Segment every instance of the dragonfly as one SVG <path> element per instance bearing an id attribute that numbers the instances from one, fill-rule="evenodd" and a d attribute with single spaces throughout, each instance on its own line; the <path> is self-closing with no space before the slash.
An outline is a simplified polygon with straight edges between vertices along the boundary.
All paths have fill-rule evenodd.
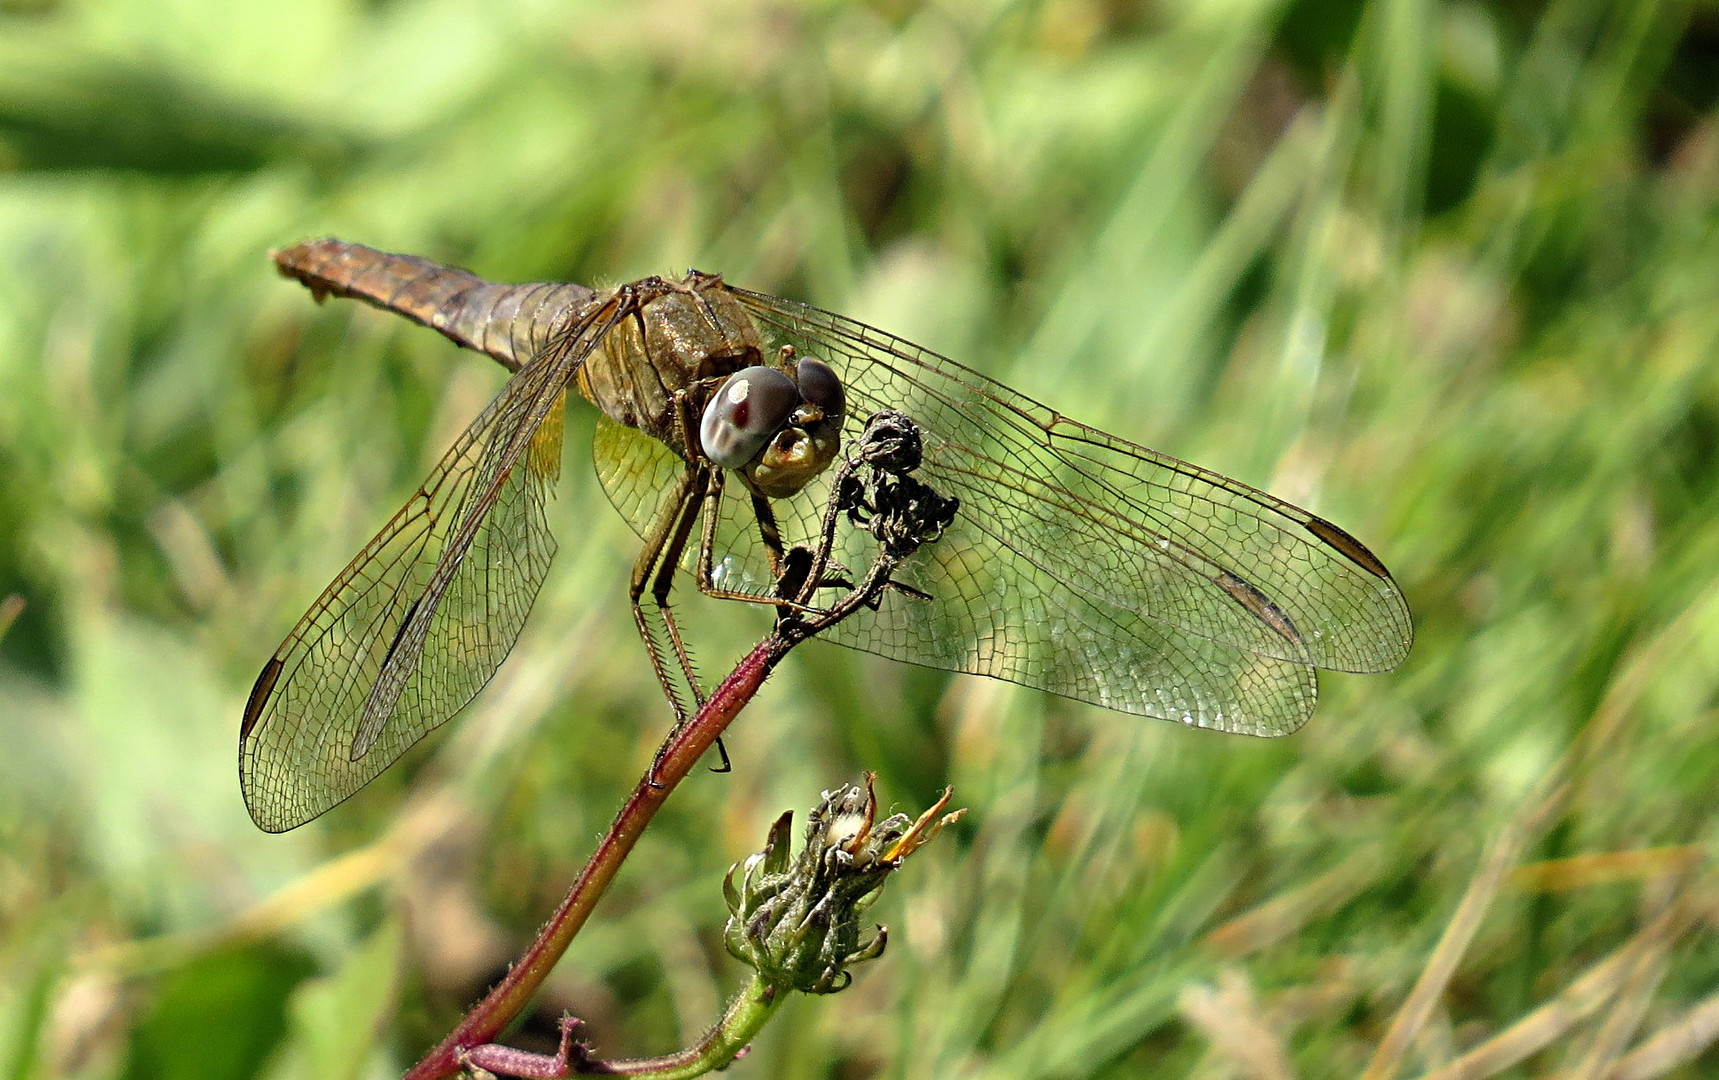
<path id="1" fill-rule="evenodd" d="M 635 622 L 677 717 L 686 716 L 675 672 L 701 696 L 669 599 L 677 575 L 690 574 L 703 595 L 777 605 L 784 553 L 816 541 L 831 494 L 831 464 L 874 412 L 897 410 L 922 430 L 921 479 L 960 505 L 941 538 L 904 562 L 872 609 L 829 627 L 821 639 L 918 665 L 994 677 L 1125 713 L 1232 733 L 1276 737 L 1299 729 L 1315 708 L 1318 671 L 1387 672 L 1404 661 L 1414 636 L 1407 601 L 1385 565 L 1354 536 L 1321 517 L 1240 482 L 1085 425 L 928 349 L 826 310 L 733 286 L 714 273 L 646 279 L 603 290 L 569 283 L 494 284 L 462 269 L 328 238 L 276 251 L 277 269 L 323 297 L 352 297 L 404 316 L 499 361 L 514 373 L 499 394 L 466 428 L 411 497 L 320 595 L 263 668 L 246 703 L 240 730 L 240 785 L 253 820 L 268 832 L 295 828 L 348 798 L 480 692 L 516 643 L 557 547 L 545 513 L 561 471 L 564 407 L 575 393 L 598 408 L 592 458 L 605 495 L 643 541 L 628 591 Z M 864 533 L 838 538 L 835 564 L 865 566 Z"/>

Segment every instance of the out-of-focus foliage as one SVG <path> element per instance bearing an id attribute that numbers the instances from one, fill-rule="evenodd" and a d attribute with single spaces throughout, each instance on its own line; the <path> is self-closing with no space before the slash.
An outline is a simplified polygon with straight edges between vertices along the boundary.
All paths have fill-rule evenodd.
<path id="1" fill-rule="evenodd" d="M 663 1052 L 694 1038 L 741 975 L 721 947 L 721 872 L 774 816 L 871 767 L 886 802 L 924 806 L 947 779 L 973 813 L 879 905 L 893 947 L 840 997 L 790 1003 L 736 1077 L 1348 1076 L 1381 1052 L 1414 1075 L 1518 1027 L 1535 1071 L 1602 1067 L 1652 1033 L 1714 1013 L 1713 852 L 1719 768 L 1719 11 L 1710 3 L 1088 0 L 821 3 L 481 0 L 0 0 L 0 594 L 26 603 L 0 644 L 0 1057 L 13 1077 L 380 1076 L 402 1068 L 445 1030 L 546 914 L 655 745 L 667 717 L 624 608 L 633 545 L 590 477 L 588 411 L 575 407 L 558 523 L 564 550 L 517 652 L 477 706 L 348 806 L 284 838 L 256 833 L 236 795 L 235 727 L 251 679 L 283 633 L 501 382 L 494 366 L 386 315 L 311 298 L 271 273 L 268 248 L 320 233 L 458 262 L 495 278 L 610 282 L 695 266 L 857 316 L 967 361 L 1078 417 L 1271 488 L 1351 528 L 1390 563 L 1417 609 L 1417 648 L 1394 676 L 1324 678 L 1325 704 L 1304 733 L 1271 743 L 1203 734 L 808 645 L 792 658 L 727 740 L 736 770 L 680 790 L 515 1041 L 542 1046 L 562 1008 L 582 1016 L 605 1053 Z M 718 672 L 761 627 L 757 612 L 689 599 L 707 669 Z M 1412 1041 L 1396 1047 L 1391 1023 L 1443 937 L 1451 962 Z M 1630 941 L 1622 970 L 1565 1023 L 1532 1012 Z"/>

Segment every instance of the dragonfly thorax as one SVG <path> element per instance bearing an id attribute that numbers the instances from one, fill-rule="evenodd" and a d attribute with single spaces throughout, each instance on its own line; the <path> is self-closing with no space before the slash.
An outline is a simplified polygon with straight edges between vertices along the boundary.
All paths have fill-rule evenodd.
<path id="1" fill-rule="evenodd" d="M 763 354 L 756 325 L 717 278 L 699 275 L 677 283 L 655 278 L 626 287 L 636 292 L 635 306 L 612 327 L 582 365 L 577 378 L 579 390 L 611 419 L 657 438 L 684 456 L 685 447 L 675 413 L 675 394 L 685 391 L 694 394 L 694 408 L 703 409 L 702 397 L 728 375 L 761 362 Z"/>

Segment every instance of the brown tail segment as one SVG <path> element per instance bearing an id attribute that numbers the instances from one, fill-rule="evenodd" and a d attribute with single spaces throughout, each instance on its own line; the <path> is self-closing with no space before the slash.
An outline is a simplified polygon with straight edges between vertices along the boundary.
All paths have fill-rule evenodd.
<path id="1" fill-rule="evenodd" d="M 597 294 L 582 285 L 559 283 L 512 285 L 490 283 L 463 269 L 443 265 L 415 256 L 393 254 L 330 238 L 305 241 L 272 254 L 281 274 L 301 281 L 319 301 L 328 295 L 359 299 L 431 327 L 462 346 L 485 353 L 515 371 L 543 349 Z"/>

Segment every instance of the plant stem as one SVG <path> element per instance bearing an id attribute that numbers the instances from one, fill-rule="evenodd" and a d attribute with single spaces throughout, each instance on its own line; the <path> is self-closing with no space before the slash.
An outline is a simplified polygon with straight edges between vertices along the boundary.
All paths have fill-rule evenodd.
<path id="1" fill-rule="evenodd" d="M 673 731 L 664 743 L 652 768 L 641 778 L 556 911 L 549 918 L 526 953 L 445 1038 L 406 1074 L 405 1080 L 438 1080 L 461 1070 L 461 1053 L 493 1041 L 524 1009 L 583 925 L 655 813 L 753 696 L 793 642 L 773 633 L 750 652 L 715 690 L 689 722 Z"/>
<path id="2" fill-rule="evenodd" d="M 747 984 L 730 1002 L 722 1017 L 695 1045 L 663 1057 L 600 1062 L 594 1071 L 612 1075 L 643 1076 L 659 1080 L 687 1080 L 725 1067 L 743 1052 L 790 994 L 786 990 L 772 987 L 755 971 Z"/>

